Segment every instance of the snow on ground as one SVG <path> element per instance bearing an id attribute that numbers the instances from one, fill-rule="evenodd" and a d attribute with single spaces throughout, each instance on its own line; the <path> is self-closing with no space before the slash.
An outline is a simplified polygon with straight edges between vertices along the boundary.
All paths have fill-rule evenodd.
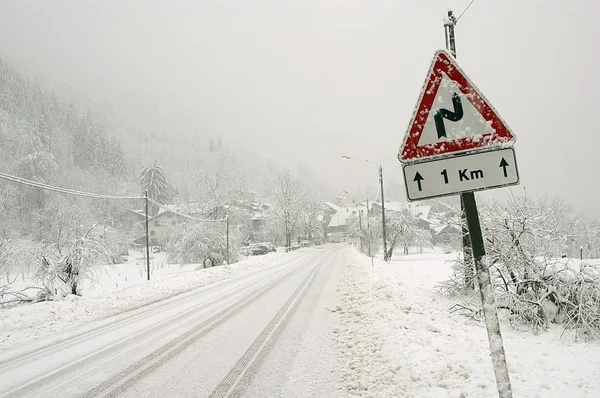
<path id="1" fill-rule="evenodd" d="M 376 258 L 371 266 L 371 260 L 348 247 L 342 251 L 341 273 L 338 294 L 339 327 L 334 334 L 339 353 L 342 385 L 348 395 L 374 397 L 497 397 L 496 388 L 485 327 L 482 321 L 449 312 L 449 308 L 457 302 L 438 296 L 433 287 L 449 275 L 450 265 L 445 261 L 454 259 L 456 254 L 431 253 L 398 255 L 388 264 Z M 98 319 L 132 309 L 247 270 L 268 266 L 285 254 L 281 253 L 252 257 L 233 265 L 196 270 L 194 265 L 181 267 L 167 264 L 157 252 L 150 282 L 146 282 L 142 264 L 134 255 L 128 263 L 105 268 L 98 284 L 85 286 L 83 297 L 69 296 L 62 300 L 0 309 L 0 348 L 6 348 Z M 569 338 L 560 339 L 561 328 L 554 324 L 549 331 L 537 336 L 527 331 L 516 331 L 503 322 L 502 332 L 515 397 L 600 397 L 600 344 L 572 342 Z"/>
<path id="2" fill-rule="evenodd" d="M 449 308 L 457 302 L 439 296 L 435 291 L 434 286 L 448 276 L 451 267 L 445 260 L 453 260 L 456 255 L 437 253 L 398 255 L 388 264 L 376 258 L 371 267 L 371 259 L 351 250 L 345 252 L 340 290 L 340 328 L 337 332 L 337 341 L 343 363 L 342 382 L 350 395 L 377 397 L 498 397 L 484 321 L 449 313 Z M 577 343 L 566 338 L 560 339 L 562 329 L 554 324 L 549 331 L 537 336 L 528 331 L 522 332 L 511 329 L 507 322 L 502 322 L 502 331 L 514 397 L 600 397 L 600 343 Z"/>
<path id="3" fill-rule="evenodd" d="M 286 253 L 274 253 L 262 256 L 249 257 L 244 260 L 234 264 L 203 269 L 197 264 L 185 265 L 167 264 L 165 252 L 152 254 L 151 281 L 146 281 L 145 264 L 140 252 L 132 252 L 126 263 L 104 267 L 97 281 L 93 284 L 88 281 L 82 286 L 82 296 L 68 295 L 63 299 L 22 305 L 10 308 L 0 308 L 0 349 L 8 348 L 20 342 L 27 341 L 92 321 L 139 307 L 184 292 L 202 285 L 224 279 L 238 273 L 270 265 Z M 17 288 L 29 285 L 30 281 L 22 280 Z"/>

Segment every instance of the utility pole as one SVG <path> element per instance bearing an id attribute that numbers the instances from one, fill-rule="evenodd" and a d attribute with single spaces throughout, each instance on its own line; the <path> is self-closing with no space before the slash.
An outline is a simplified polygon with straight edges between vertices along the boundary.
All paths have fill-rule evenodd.
<path id="1" fill-rule="evenodd" d="M 341 159 L 350 159 L 361 160 L 370 163 L 377 164 L 379 169 L 379 180 L 381 191 L 381 197 L 382 219 L 382 232 L 383 240 L 384 260 L 387 261 L 387 245 L 386 234 L 385 211 L 385 207 L 384 190 L 383 177 L 382 164 L 378 162 L 371 160 L 353 158 L 348 156 L 343 155 Z"/>
<path id="2" fill-rule="evenodd" d="M 226 261 L 228 265 L 229 263 L 229 246 L 230 248 L 229 239 L 229 215 L 227 215 L 226 218 L 226 250 L 227 248 L 226 257 Z"/>
<path id="3" fill-rule="evenodd" d="M 363 235 L 362 224 L 362 209 L 360 209 L 359 212 L 359 228 L 360 234 L 359 236 L 360 250 L 362 253 L 363 247 L 363 238 L 362 233 Z"/>
<path id="4" fill-rule="evenodd" d="M 149 209 L 149 203 L 148 192 L 146 189 L 145 194 L 145 222 L 146 244 L 146 258 L 147 278 L 148 282 L 150 279 L 150 275 L 149 246 L 149 213 L 148 215 Z"/>
<path id="5" fill-rule="evenodd" d="M 484 258 L 486 254 L 474 192 L 463 192 L 461 196 L 461 219 L 466 219 L 467 231 L 470 238 L 468 246 L 464 246 L 466 268 L 471 269 L 471 261 L 467 262 L 467 247 L 471 249 L 478 281 L 484 316 L 498 392 L 500 398 L 512 398 L 512 392 L 500 328 L 495 299 L 495 293 L 491 281 L 488 261 Z M 448 19 L 444 25 L 447 30 L 447 39 L 446 43 L 452 55 L 456 58 L 456 47 L 454 31 L 456 20 L 452 11 L 448 11 Z M 464 228 L 465 224 L 463 221 L 463 246 L 465 242 Z"/>
<path id="6" fill-rule="evenodd" d="M 449 10 L 448 13 L 448 21 L 443 25 L 447 28 L 446 33 L 446 47 L 456 59 L 456 46 L 455 39 L 454 28 L 456 24 L 456 19 L 453 14 L 453 11 Z"/>
<path id="7" fill-rule="evenodd" d="M 468 228 L 464 204 L 465 198 L 463 196 L 467 194 L 460 194 L 461 221 L 462 244 L 463 248 L 463 258 L 465 266 L 465 273 L 464 277 L 465 287 L 468 289 L 475 290 L 475 278 L 473 266 L 473 257 L 471 241 Z M 456 24 L 456 19 L 450 9 L 448 12 L 448 18 L 445 24 L 446 48 L 457 59 L 456 48 L 456 44 L 454 28 Z"/>
<path id="8" fill-rule="evenodd" d="M 371 253 L 371 233 L 370 228 L 369 209 L 369 203 L 368 196 L 366 200 L 367 212 L 367 225 L 368 245 L 368 256 L 371 258 L 372 262 L 372 267 L 374 266 L 374 262 L 373 257 Z"/>
<path id="9" fill-rule="evenodd" d="M 362 210 L 363 209 L 359 210 L 359 230 L 362 231 Z"/>
<path id="10" fill-rule="evenodd" d="M 386 234 L 386 223 L 385 219 L 384 194 L 383 175 L 382 166 L 383 165 L 379 164 L 379 179 L 381 191 L 381 198 L 382 204 L 381 202 L 382 214 L 382 227 L 383 243 L 384 257 L 384 261 L 388 261 L 387 245 Z"/>

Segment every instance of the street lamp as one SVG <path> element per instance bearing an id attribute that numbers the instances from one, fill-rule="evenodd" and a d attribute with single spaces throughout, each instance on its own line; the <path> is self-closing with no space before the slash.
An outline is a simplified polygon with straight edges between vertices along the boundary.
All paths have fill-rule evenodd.
<path id="1" fill-rule="evenodd" d="M 347 160 L 357 160 L 375 164 L 378 165 L 379 175 L 379 180 L 381 192 L 382 206 L 381 204 L 382 212 L 382 230 L 383 240 L 384 260 L 387 261 L 388 259 L 387 247 L 386 234 L 386 228 L 384 200 L 384 192 L 383 177 L 382 164 L 378 162 L 373 161 L 364 159 L 360 159 L 347 156 L 342 156 L 342 159 Z"/>

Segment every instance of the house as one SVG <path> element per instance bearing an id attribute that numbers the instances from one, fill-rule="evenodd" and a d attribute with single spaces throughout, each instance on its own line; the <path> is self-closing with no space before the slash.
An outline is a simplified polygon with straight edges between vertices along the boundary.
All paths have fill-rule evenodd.
<path id="1" fill-rule="evenodd" d="M 331 203 L 326 203 L 327 207 L 336 211 L 332 214 L 328 214 L 328 218 L 326 230 L 327 235 L 333 235 L 337 240 L 351 236 L 355 236 L 356 232 L 362 225 L 363 219 L 367 213 L 367 208 L 365 204 L 357 204 L 353 207 L 340 207 Z"/>
<path id="2" fill-rule="evenodd" d="M 140 223 L 144 222 L 146 217 L 145 210 L 128 210 L 119 216 L 119 220 L 122 225 L 128 228 L 131 228 Z"/>
<path id="3" fill-rule="evenodd" d="M 149 240 L 151 245 L 160 245 L 158 246 L 166 245 L 175 228 L 189 220 L 189 216 L 180 213 L 178 207 L 175 205 L 166 205 L 160 209 L 158 214 L 153 217 L 149 220 L 148 229 Z"/>
<path id="4" fill-rule="evenodd" d="M 430 218 L 431 206 L 421 205 L 395 201 L 387 202 L 386 200 L 385 205 L 386 218 L 390 213 L 397 212 L 407 211 L 418 220 L 419 227 L 426 229 L 430 227 L 431 222 Z M 381 216 L 381 202 L 374 202 L 370 208 L 369 213 L 370 216 Z"/>
<path id="5" fill-rule="evenodd" d="M 152 245 L 162 246 L 167 244 L 170 236 L 174 228 L 188 220 L 190 216 L 189 211 L 193 207 L 172 204 L 170 205 L 162 205 L 156 215 L 148 218 L 148 227 L 149 243 Z M 144 231 L 146 216 L 145 211 L 139 210 L 128 210 L 119 217 L 121 223 L 128 228 L 137 227 Z M 134 242 L 141 244 L 145 244 L 145 235 L 134 240 Z"/>
<path id="6" fill-rule="evenodd" d="M 432 240 L 435 245 L 455 249 L 460 249 L 462 246 L 462 230 L 460 224 L 461 213 L 459 209 L 450 205 L 443 203 L 442 201 L 435 203 L 431 210 L 430 216 L 432 233 Z"/>
<path id="7" fill-rule="evenodd" d="M 222 219 L 228 214 L 232 215 L 238 212 L 248 215 L 250 221 L 248 226 L 254 235 L 263 236 L 265 232 L 265 219 L 264 212 L 269 209 L 270 205 L 252 201 L 255 194 L 251 191 L 246 191 L 250 200 L 235 200 L 229 205 L 220 205 L 212 207 L 196 202 L 177 204 L 161 205 L 158 209 L 158 213 L 152 217 L 149 217 L 148 230 L 150 245 L 163 246 L 167 244 L 173 234 L 174 230 L 191 219 Z M 143 232 L 145 220 L 145 212 L 138 210 L 129 210 L 120 217 L 121 222 L 129 227 L 139 226 Z M 145 235 L 135 240 L 138 244 L 145 244 Z"/>
<path id="8" fill-rule="evenodd" d="M 240 200 L 247 202 L 256 202 L 257 192 L 243 188 L 239 188 L 236 193 L 235 191 L 235 196 Z"/>
<path id="9" fill-rule="evenodd" d="M 433 234 L 432 241 L 434 245 L 442 247 L 446 247 L 454 249 L 460 249 L 462 246 L 462 231 L 458 225 L 448 224 L 443 225 L 437 225 L 432 228 L 434 232 Z"/>

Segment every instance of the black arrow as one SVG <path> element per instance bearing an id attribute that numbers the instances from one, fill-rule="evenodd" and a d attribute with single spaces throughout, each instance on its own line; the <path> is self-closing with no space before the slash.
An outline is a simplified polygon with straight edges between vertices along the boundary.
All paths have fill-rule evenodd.
<path id="1" fill-rule="evenodd" d="M 413 180 L 414 181 L 416 181 L 418 185 L 418 190 L 421 191 L 422 191 L 422 188 L 421 181 L 424 180 L 424 179 L 419 172 L 417 172 Z"/>
<path id="2" fill-rule="evenodd" d="M 500 163 L 499 167 L 502 167 L 504 172 L 504 177 L 507 177 L 507 169 L 506 169 L 509 164 L 503 157 Z"/>

